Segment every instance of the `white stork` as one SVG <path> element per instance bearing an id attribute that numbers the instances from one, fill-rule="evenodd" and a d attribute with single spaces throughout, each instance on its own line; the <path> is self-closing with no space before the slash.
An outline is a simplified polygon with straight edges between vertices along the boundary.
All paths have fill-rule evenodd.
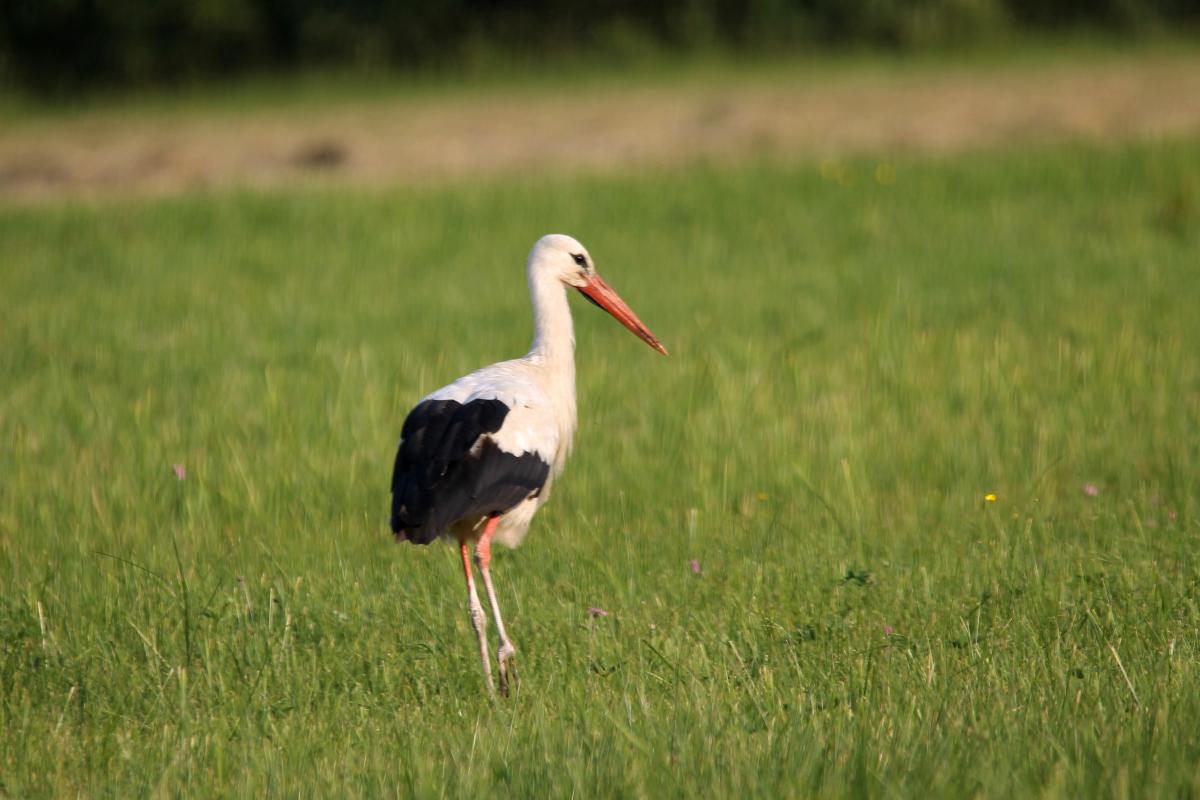
<path id="1" fill-rule="evenodd" d="M 493 539 L 512 548 L 521 542 L 538 507 L 548 499 L 551 483 L 563 471 L 576 424 L 574 332 L 565 288 L 573 287 L 665 356 L 667 351 L 618 294 L 600 278 L 586 249 L 572 237 L 554 234 L 540 238 L 529 254 L 526 269 L 535 322 L 533 345 L 524 357 L 484 367 L 424 397 L 404 421 L 393 473 L 391 527 L 397 539 L 425 545 L 441 537 L 458 543 L 467 585 L 469 615 L 478 641 L 480 658 L 489 692 L 493 687 L 486 635 L 486 617 L 477 594 L 470 564 L 469 547 L 474 542 L 474 559 L 489 598 L 499 639 L 497 655 L 501 693 L 508 694 L 509 663 L 516 651 L 506 633 L 490 572 L 490 547 Z"/>

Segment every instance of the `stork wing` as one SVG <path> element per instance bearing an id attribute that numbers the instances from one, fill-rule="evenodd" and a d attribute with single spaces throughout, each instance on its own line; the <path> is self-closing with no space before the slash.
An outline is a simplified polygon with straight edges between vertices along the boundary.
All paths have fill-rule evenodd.
<path id="1" fill-rule="evenodd" d="M 404 424 L 393 471 L 391 528 L 397 537 L 424 544 L 433 541 L 447 526 L 459 520 L 505 512 L 541 490 L 549 474 L 549 463 L 537 452 L 506 452 L 496 438 L 513 408 L 498 397 L 468 397 L 463 400 L 436 397 L 437 393 L 414 407 Z"/>

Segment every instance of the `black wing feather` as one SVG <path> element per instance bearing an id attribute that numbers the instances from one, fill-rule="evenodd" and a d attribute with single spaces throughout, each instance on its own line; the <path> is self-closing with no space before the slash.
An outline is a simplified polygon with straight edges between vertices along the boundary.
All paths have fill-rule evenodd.
<path id="1" fill-rule="evenodd" d="M 459 520 L 505 512 L 541 490 L 549 474 L 549 465 L 535 453 L 515 455 L 501 451 L 489 435 L 499 431 L 510 409 L 498 398 L 461 403 L 451 400 L 426 400 L 414 408 L 404 423 L 393 472 L 391 527 L 397 537 L 425 545 L 437 538 L 447 526 Z"/>

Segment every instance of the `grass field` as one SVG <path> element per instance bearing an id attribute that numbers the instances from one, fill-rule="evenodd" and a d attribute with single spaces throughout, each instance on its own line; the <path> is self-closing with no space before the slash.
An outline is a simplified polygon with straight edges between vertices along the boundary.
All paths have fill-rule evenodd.
<path id="1" fill-rule="evenodd" d="M 785 167 L 768 164 L 387 191 L 326 188 L 0 209 L 0 796 L 290 795 L 747 796 L 1186 796 L 1200 794 L 1200 144 L 1186 140 L 1103 149 L 1073 146 L 885 162 L 869 159 Z M 517 696 L 492 705 L 483 694 L 453 549 L 394 545 L 385 531 L 391 456 L 405 411 L 424 393 L 478 365 L 525 352 L 530 332 L 522 266 L 532 240 L 549 230 L 577 234 L 605 274 L 673 352 L 664 360 L 587 304 L 576 304 L 581 426 L 569 469 L 520 550 L 498 552 L 495 569 L 522 676 Z"/>

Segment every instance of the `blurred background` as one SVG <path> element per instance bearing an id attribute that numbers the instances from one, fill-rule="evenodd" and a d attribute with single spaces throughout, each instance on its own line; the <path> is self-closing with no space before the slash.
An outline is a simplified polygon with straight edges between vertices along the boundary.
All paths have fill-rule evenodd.
<path id="1" fill-rule="evenodd" d="M 425 70 L 514 63 L 547 64 L 586 57 L 616 64 L 650 54 L 719 51 L 740 54 L 870 46 L 893 49 L 915 49 L 998 42 L 1014 36 L 1086 31 L 1111 35 L 1147 35 L 1198 22 L 1200 6 L 1192 0 L 755 0 L 669 0 L 662 2 L 544 0 L 518 3 L 471 0 L 420 0 L 398 3 L 381 0 L 163 0 L 152 4 L 130 0 L 15 0 L 0 19 L 0 68 L 9 84 L 38 93 L 68 93 L 104 87 L 140 87 L 266 71 L 338 67 L 378 70 Z"/>
<path id="2" fill-rule="evenodd" d="M 948 150 L 1034 139 L 1105 138 L 1191 133 L 1200 119 L 1200 63 L 1194 49 L 1200 5 L 1192 0 L 757 0 L 741 3 L 713 0 L 500 3 L 456 0 L 392 3 L 375 0 L 165 0 L 151 4 L 129 0 L 11 0 L 0 21 L 0 197 L 23 199 L 131 191 L 161 193 L 226 184 L 270 184 L 310 178 L 389 183 L 530 170 L 605 169 L 743 157 L 826 157 L 845 152 Z"/>

